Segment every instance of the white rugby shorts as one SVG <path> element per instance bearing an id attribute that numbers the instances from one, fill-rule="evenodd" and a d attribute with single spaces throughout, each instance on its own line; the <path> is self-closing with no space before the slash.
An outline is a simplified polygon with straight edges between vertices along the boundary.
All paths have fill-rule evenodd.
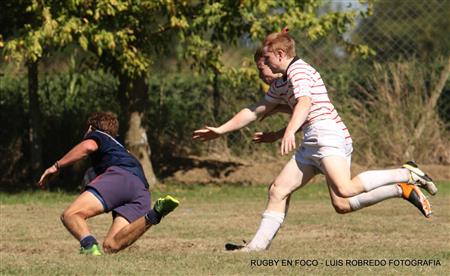
<path id="1" fill-rule="evenodd" d="M 351 154 L 353 150 L 352 143 L 346 141 L 344 132 L 339 124 L 332 120 L 320 120 L 304 128 L 304 137 L 299 149 L 296 152 L 293 157 L 296 160 L 297 164 L 308 165 L 314 166 L 322 172 L 321 163 L 322 158 L 329 156 L 341 156 L 345 158 L 350 166 L 351 160 Z"/>

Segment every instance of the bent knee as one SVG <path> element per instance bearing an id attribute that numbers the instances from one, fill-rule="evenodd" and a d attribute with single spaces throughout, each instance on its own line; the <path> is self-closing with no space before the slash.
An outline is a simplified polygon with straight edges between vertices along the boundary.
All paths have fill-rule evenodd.
<path id="1" fill-rule="evenodd" d="M 347 208 L 343 208 L 339 206 L 334 206 L 334 210 L 335 208 L 336 213 L 341 214 L 345 214 L 351 212 L 351 209 Z"/>
<path id="2" fill-rule="evenodd" d="M 348 213 L 352 211 L 350 206 L 348 202 L 346 201 L 341 201 L 337 202 L 333 202 L 332 204 L 336 212 L 336 213 L 340 214 L 344 214 Z"/>
<path id="3" fill-rule="evenodd" d="M 65 224 L 65 222 L 69 220 L 73 214 L 74 213 L 67 211 L 69 210 L 65 210 L 60 216 L 60 219 L 63 224 Z"/>
<path id="4" fill-rule="evenodd" d="M 60 219 L 63 224 L 66 225 L 66 222 L 70 221 L 74 219 L 80 218 L 86 220 L 88 216 L 82 211 L 78 211 L 67 209 L 69 210 L 65 210 L 60 216 Z"/>
<path id="5" fill-rule="evenodd" d="M 115 253 L 119 251 L 121 249 L 118 243 L 113 240 L 115 239 L 113 239 L 109 238 L 111 239 L 106 239 L 103 244 L 103 249 L 105 253 Z"/>

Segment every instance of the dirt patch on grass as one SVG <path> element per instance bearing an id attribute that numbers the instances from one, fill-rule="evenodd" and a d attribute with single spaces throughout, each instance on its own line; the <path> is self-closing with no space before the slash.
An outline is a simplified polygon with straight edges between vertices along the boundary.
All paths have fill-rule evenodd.
<path id="1" fill-rule="evenodd" d="M 289 159 L 262 159 L 255 162 L 235 158 L 221 157 L 197 157 L 192 156 L 188 157 L 174 159 L 170 167 L 162 168 L 163 181 L 168 182 L 174 182 L 190 184 L 207 183 L 211 183 L 222 184 L 220 183 L 235 184 L 254 185 L 267 184 L 273 181 Z M 421 168 L 435 180 L 450 180 L 450 167 L 443 165 L 421 165 Z M 352 175 L 356 175 L 359 173 L 368 169 L 383 169 L 377 167 L 373 168 L 354 163 L 352 165 Z M 312 181 L 323 181 L 323 176 L 318 176 Z"/>
<path id="2" fill-rule="evenodd" d="M 173 175 L 165 179 L 171 181 L 194 184 L 197 183 L 236 183 L 253 185 L 254 184 L 266 184 L 270 182 L 284 166 L 284 162 L 257 163 L 250 163 L 246 161 L 234 159 L 235 160 L 222 161 L 211 159 L 196 159 L 194 163 L 198 165 L 191 168 L 184 168 L 180 170 L 174 171 Z"/>

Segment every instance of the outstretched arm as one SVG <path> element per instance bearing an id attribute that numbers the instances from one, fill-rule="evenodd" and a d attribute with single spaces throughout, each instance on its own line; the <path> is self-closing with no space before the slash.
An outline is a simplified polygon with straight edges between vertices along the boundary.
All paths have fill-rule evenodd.
<path id="1" fill-rule="evenodd" d="M 79 160 L 83 159 L 91 153 L 97 150 L 98 146 L 96 142 L 92 139 L 88 139 L 83 141 L 70 150 L 67 154 L 53 165 L 45 170 L 40 179 L 37 185 L 42 188 L 48 180 L 50 176 L 58 172 L 61 167 L 64 167 L 72 164 Z"/>
<path id="2" fill-rule="evenodd" d="M 310 97 L 306 96 L 302 96 L 297 99 L 297 103 L 293 110 L 293 114 L 289 122 L 284 134 L 281 145 L 281 155 L 287 154 L 296 147 L 295 134 L 297 131 L 303 124 L 306 120 L 312 105 L 312 101 Z"/>
<path id="3" fill-rule="evenodd" d="M 257 119 L 258 117 L 274 108 L 276 104 L 270 103 L 264 99 L 253 105 L 243 109 L 237 113 L 234 117 L 222 125 L 218 127 L 213 127 L 205 126 L 205 128 L 196 130 L 193 133 L 192 138 L 195 140 L 205 141 L 214 139 L 226 133 L 234 131 L 242 128 L 246 126 Z"/>

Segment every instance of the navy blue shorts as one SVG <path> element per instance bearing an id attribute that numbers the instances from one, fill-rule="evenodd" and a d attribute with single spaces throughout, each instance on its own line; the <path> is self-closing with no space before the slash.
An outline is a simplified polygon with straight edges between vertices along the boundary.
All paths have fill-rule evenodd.
<path id="1" fill-rule="evenodd" d="M 113 217 L 119 215 L 123 217 L 130 223 L 143 216 L 150 211 L 151 201 L 151 196 L 149 191 L 138 177 L 124 169 L 114 166 L 107 169 L 104 173 L 98 176 L 87 185 L 86 189 L 94 189 L 102 198 L 104 202 L 105 212 L 113 211 Z"/>

